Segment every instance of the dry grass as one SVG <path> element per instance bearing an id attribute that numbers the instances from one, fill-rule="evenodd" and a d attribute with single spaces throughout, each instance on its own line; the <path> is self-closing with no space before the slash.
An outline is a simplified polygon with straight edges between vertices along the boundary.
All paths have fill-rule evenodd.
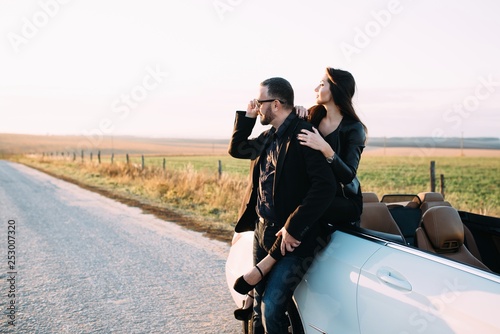
<path id="1" fill-rule="evenodd" d="M 81 161 L 78 150 L 64 150 L 83 142 L 81 137 L 65 137 L 10 135 L 0 134 L 0 154 L 19 152 L 60 152 L 43 158 L 40 154 L 18 155 L 14 159 L 50 174 L 133 206 L 141 207 L 145 211 L 195 230 L 201 231 L 214 238 L 227 241 L 231 239 L 239 206 L 247 184 L 249 162 L 231 158 L 227 154 L 227 143 L 223 141 L 211 142 L 199 140 L 152 139 L 150 143 L 139 138 L 104 138 L 98 148 L 103 154 L 102 164 L 97 163 L 95 148 L 93 161 L 89 161 L 89 151 L 85 151 L 85 161 Z M 437 174 L 445 173 L 447 182 L 446 199 L 459 209 L 489 215 L 500 216 L 500 179 L 497 172 L 500 167 L 500 150 L 424 148 L 379 148 L 369 147 L 364 151 L 359 173 L 364 191 L 374 191 L 380 196 L 387 193 L 415 193 L 429 189 L 428 178 L 428 165 L 430 160 L 437 160 Z M 217 160 L 224 164 L 224 171 L 220 177 L 217 173 Z M 140 154 L 146 154 L 147 163 L 143 170 L 141 164 Z M 61 156 L 61 152 L 76 152 L 76 161 L 72 159 L 73 154 Z M 167 169 L 163 170 L 161 161 L 167 156 Z M 130 164 L 126 164 L 125 153 L 130 153 Z M 115 153 L 114 164 L 110 163 L 111 152 Z"/>
<path id="2" fill-rule="evenodd" d="M 191 164 L 180 170 L 173 169 L 164 171 L 161 167 L 146 167 L 142 169 L 140 165 L 120 162 L 112 164 L 108 163 L 75 162 L 64 159 L 57 159 L 30 155 L 23 157 L 16 157 L 15 160 L 22 163 L 84 187 L 104 194 L 126 203 L 141 207 L 147 211 L 205 233 L 210 236 L 222 240 L 229 241 L 232 235 L 237 214 L 237 209 L 240 204 L 240 195 L 244 192 L 246 185 L 246 178 L 229 173 L 219 176 L 213 173 L 197 170 Z"/>

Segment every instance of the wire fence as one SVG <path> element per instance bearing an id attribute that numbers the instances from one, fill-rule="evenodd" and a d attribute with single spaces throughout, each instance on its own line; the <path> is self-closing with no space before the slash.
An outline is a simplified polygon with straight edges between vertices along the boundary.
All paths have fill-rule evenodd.
<path id="1" fill-rule="evenodd" d="M 107 159 L 111 165 L 112 164 L 116 163 L 115 155 L 113 152 L 109 155 L 102 155 L 100 150 L 95 155 L 93 151 L 87 154 L 82 150 L 78 154 L 75 152 L 44 152 L 40 154 L 30 154 L 33 155 L 38 155 L 42 157 L 51 159 L 85 163 L 85 162 L 96 163 L 99 165 L 106 162 Z M 148 166 L 145 154 L 140 155 L 140 163 L 137 163 L 136 155 L 132 156 L 126 153 L 124 162 L 128 165 L 135 167 L 141 170 L 145 170 L 148 167 L 159 167 L 159 159 L 161 169 L 165 172 L 167 168 L 167 157 L 149 157 Z M 222 160 L 218 159 L 216 163 L 216 168 L 219 179 L 221 178 L 223 173 L 223 167 Z"/>

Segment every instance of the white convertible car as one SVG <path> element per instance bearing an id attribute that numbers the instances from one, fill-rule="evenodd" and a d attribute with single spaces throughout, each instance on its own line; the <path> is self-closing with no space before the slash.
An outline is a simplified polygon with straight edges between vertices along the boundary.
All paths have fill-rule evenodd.
<path id="1" fill-rule="evenodd" d="M 500 218 L 489 217 L 455 210 L 439 193 L 427 192 L 416 195 L 386 195 L 380 201 L 374 193 L 364 193 L 364 210 L 361 219 L 361 228 L 354 230 L 339 230 L 334 233 L 327 247 L 319 254 L 294 293 L 293 304 L 289 305 L 290 333 L 297 333 L 385 334 L 430 333 L 438 334 L 457 333 L 500 333 Z M 237 306 L 241 307 L 242 296 L 232 289 L 235 279 L 252 267 L 252 231 L 236 235 L 226 265 L 227 282 Z M 246 321 L 243 326 L 246 332 L 252 332 Z"/>

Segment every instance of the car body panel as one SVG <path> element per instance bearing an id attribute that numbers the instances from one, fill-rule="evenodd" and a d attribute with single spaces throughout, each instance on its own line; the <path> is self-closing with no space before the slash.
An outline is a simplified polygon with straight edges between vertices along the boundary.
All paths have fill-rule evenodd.
<path id="1" fill-rule="evenodd" d="M 245 298 L 245 295 L 241 295 L 232 288 L 237 278 L 249 271 L 253 266 L 253 245 L 254 233 L 249 231 L 250 232 L 235 233 L 227 259 L 225 268 L 226 280 L 230 292 L 233 299 L 238 306 L 241 307 Z"/>
<path id="2" fill-rule="evenodd" d="M 436 256 L 427 254 L 422 251 L 389 246 L 381 248 L 366 262 L 361 271 L 358 289 L 358 308 L 361 333 L 498 333 L 500 326 L 500 318 L 497 313 L 500 308 L 500 281 L 498 276 L 445 259 L 436 260 Z"/>
<path id="3" fill-rule="evenodd" d="M 305 333 L 347 333 L 352 334 L 395 333 L 399 334 L 428 333 L 500 333 L 500 276 L 497 271 L 489 272 L 407 245 L 394 235 L 366 229 L 335 231 L 325 248 L 315 257 L 311 266 L 294 293 L 294 300 Z M 227 282 L 236 303 L 240 308 L 242 296 L 231 290 L 235 279 L 251 268 L 253 232 L 237 233 L 226 264 Z M 499 260 L 499 253 L 495 245 L 499 236 L 500 222 L 499 218 L 491 218 L 473 217 L 475 226 L 470 229 L 484 234 L 475 234 L 482 255 L 494 266 Z"/>
<path id="4" fill-rule="evenodd" d="M 382 245 L 359 238 L 339 231 L 333 234 L 331 240 L 325 249 L 317 255 L 314 262 L 295 291 L 294 296 L 306 333 L 319 333 L 313 328 L 318 328 L 329 332 L 350 333 L 359 333 L 356 300 L 357 288 L 360 271 L 363 265 Z"/>

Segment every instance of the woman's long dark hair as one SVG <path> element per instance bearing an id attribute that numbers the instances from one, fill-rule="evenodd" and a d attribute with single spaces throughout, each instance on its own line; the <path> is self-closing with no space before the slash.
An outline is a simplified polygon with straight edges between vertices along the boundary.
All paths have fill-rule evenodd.
<path id="1" fill-rule="evenodd" d="M 327 67 L 326 72 L 331 93 L 334 102 L 338 107 L 342 115 L 343 116 L 352 119 L 361 123 L 367 133 L 367 128 L 361 121 L 352 104 L 352 99 L 355 93 L 355 80 L 351 73 L 343 70 Z M 318 127 L 320 122 L 326 115 L 326 108 L 322 105 L 316 105 L 310 108 L 309 121 L 316 127 Z"/>

